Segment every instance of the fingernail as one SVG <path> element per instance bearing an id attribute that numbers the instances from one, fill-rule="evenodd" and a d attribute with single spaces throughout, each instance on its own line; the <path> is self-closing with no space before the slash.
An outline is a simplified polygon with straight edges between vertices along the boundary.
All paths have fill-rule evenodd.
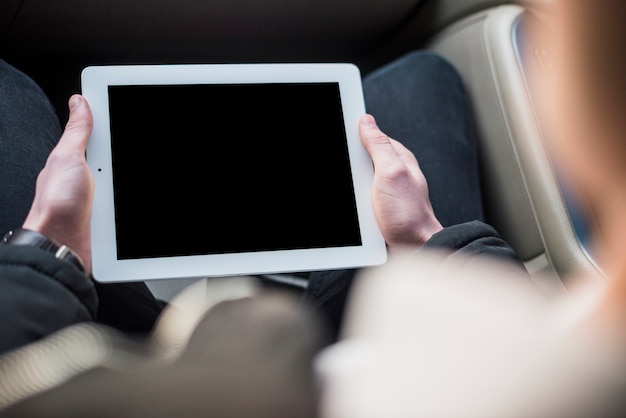
<path id="1" fill-rule="evenodd" d="M 71 97 L 69 104 L 70 111 L 72 111 L 79 107 L 80 106 L 82 102 L 82 98 L 78 95 L 76 95 Z"/>
<path id="2" fill-rule="evenodd" d="M 364 126 L 369 127 L 376 127 L 376 122 L 373 116 L 366 114 L 361 118 L 361 122 Z"/>

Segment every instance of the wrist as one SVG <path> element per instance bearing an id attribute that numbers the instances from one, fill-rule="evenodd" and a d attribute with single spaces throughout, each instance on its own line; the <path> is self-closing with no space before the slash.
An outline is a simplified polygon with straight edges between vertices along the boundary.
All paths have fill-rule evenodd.
<path id="1" fill-rule="evenodd" d="M 31 246 L 54 254 L 55 258 L 65 261 L 71 264 L 76 268 L 84 273 L 88 273 L 84 262 L 81 257 L 68 246 L 57 242 L 53 240 L 41 233 L 33 230 L 23 228 L 19 228 L 5 234 L 0 241 L 0 245 Z"/>
<path id="2" fill-rule="evenodd" d="M 389 251 L 394 252 L 403 252 L 416 250 L 426 243 L 432 236 L 444 229 L 443 227 L 434 216 L 432 219 L 424 220 L 417 225 L 412 230 L 403 226 L 404 232 L 397 234 L 389 234 L 385 237 Z"/>
<path id="3" fill-rule="evenodd" d="M 433 217 L 433 219 L 430 219 L 428 223 L 421 226 L 416 233 L 416 239 L 419 247 L 426 243 L 431 237 L 442 230 L 443 230 L 443 227 L 437 219 Z"/>
<path id="4" fill-rule="evenodd" d="M 32 209 L 22 227 L 24 229 L 34 231 L 46 237 L 59 246 L 64 245 L 71 249 L 81 259 L 87 273 L 91 275 L 91 257 L 90 234 L 89 221 L 77 221 L 70 219 L 66 222 L 58 218 L 52 219 L 41 213 L 35 213 L 35 216 L 31 216 L 33 213 Z M 76 225 L 86 225 L 86 228 L 81 228 Z"/>

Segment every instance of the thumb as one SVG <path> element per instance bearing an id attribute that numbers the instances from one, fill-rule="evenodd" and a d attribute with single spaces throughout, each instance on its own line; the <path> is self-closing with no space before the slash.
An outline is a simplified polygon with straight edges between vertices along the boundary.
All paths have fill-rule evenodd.
<path id="1" fill-rule="evenodd" d="M 73 151 L 84 155 L 88 141 L 92 131 L 93 121 L 91 111 L 87 102 L 81 95 L 73 95 L 68 102 L 70 112 L 68 121 L 62 136 L 57 147 L 69 152 Z"/>
<path id="2" fill-rule="evenodd" d="M 392 142 L 391 138 L 381 131 L 377 125 L 373 116 L 369 115 L 365 115 L 360 119 L 359 130 L 362 143 L 370 155 L 376 169 L 387 167 L 397 164 L 400 160 Z"/>

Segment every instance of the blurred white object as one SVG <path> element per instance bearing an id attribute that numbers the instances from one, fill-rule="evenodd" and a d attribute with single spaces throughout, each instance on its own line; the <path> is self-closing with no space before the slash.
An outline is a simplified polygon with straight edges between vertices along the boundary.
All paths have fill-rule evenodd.
<path id="1" fill-rule="evenodd" d="M 503 265 L 475 259 L 462 263 L 446 261 L 444 255 L 426 253 L 421 256 L 391 261 L 384 267 L 367 271 L 356 284 L 349 304 L 341 341 L 325 350 L 318 358 L 316 366 L 322 389 L 322 414 L 323 418 L 436 417 L 558 417 L 611 416 L 622 403 L 626 371 L 623 361 L 608 350 L 601 335 L 582 335 L 576 331 L 579 322 L 593 305 L 597 292 L 586 290 L 584 295 L 545 296 L 529 279 Z"/>

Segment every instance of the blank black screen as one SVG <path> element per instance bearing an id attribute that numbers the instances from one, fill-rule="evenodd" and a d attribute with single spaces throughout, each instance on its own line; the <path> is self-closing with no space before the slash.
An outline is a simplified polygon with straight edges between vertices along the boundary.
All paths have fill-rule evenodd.
<path id="1" fill-rule="evenodd" d="M 109 86 L 109 97 L 116 228 L 118 259 L 122 259 L 348 246 L 359 246 L 361 242 L 338 83 L 280 83 L 272 84 Z"/>

